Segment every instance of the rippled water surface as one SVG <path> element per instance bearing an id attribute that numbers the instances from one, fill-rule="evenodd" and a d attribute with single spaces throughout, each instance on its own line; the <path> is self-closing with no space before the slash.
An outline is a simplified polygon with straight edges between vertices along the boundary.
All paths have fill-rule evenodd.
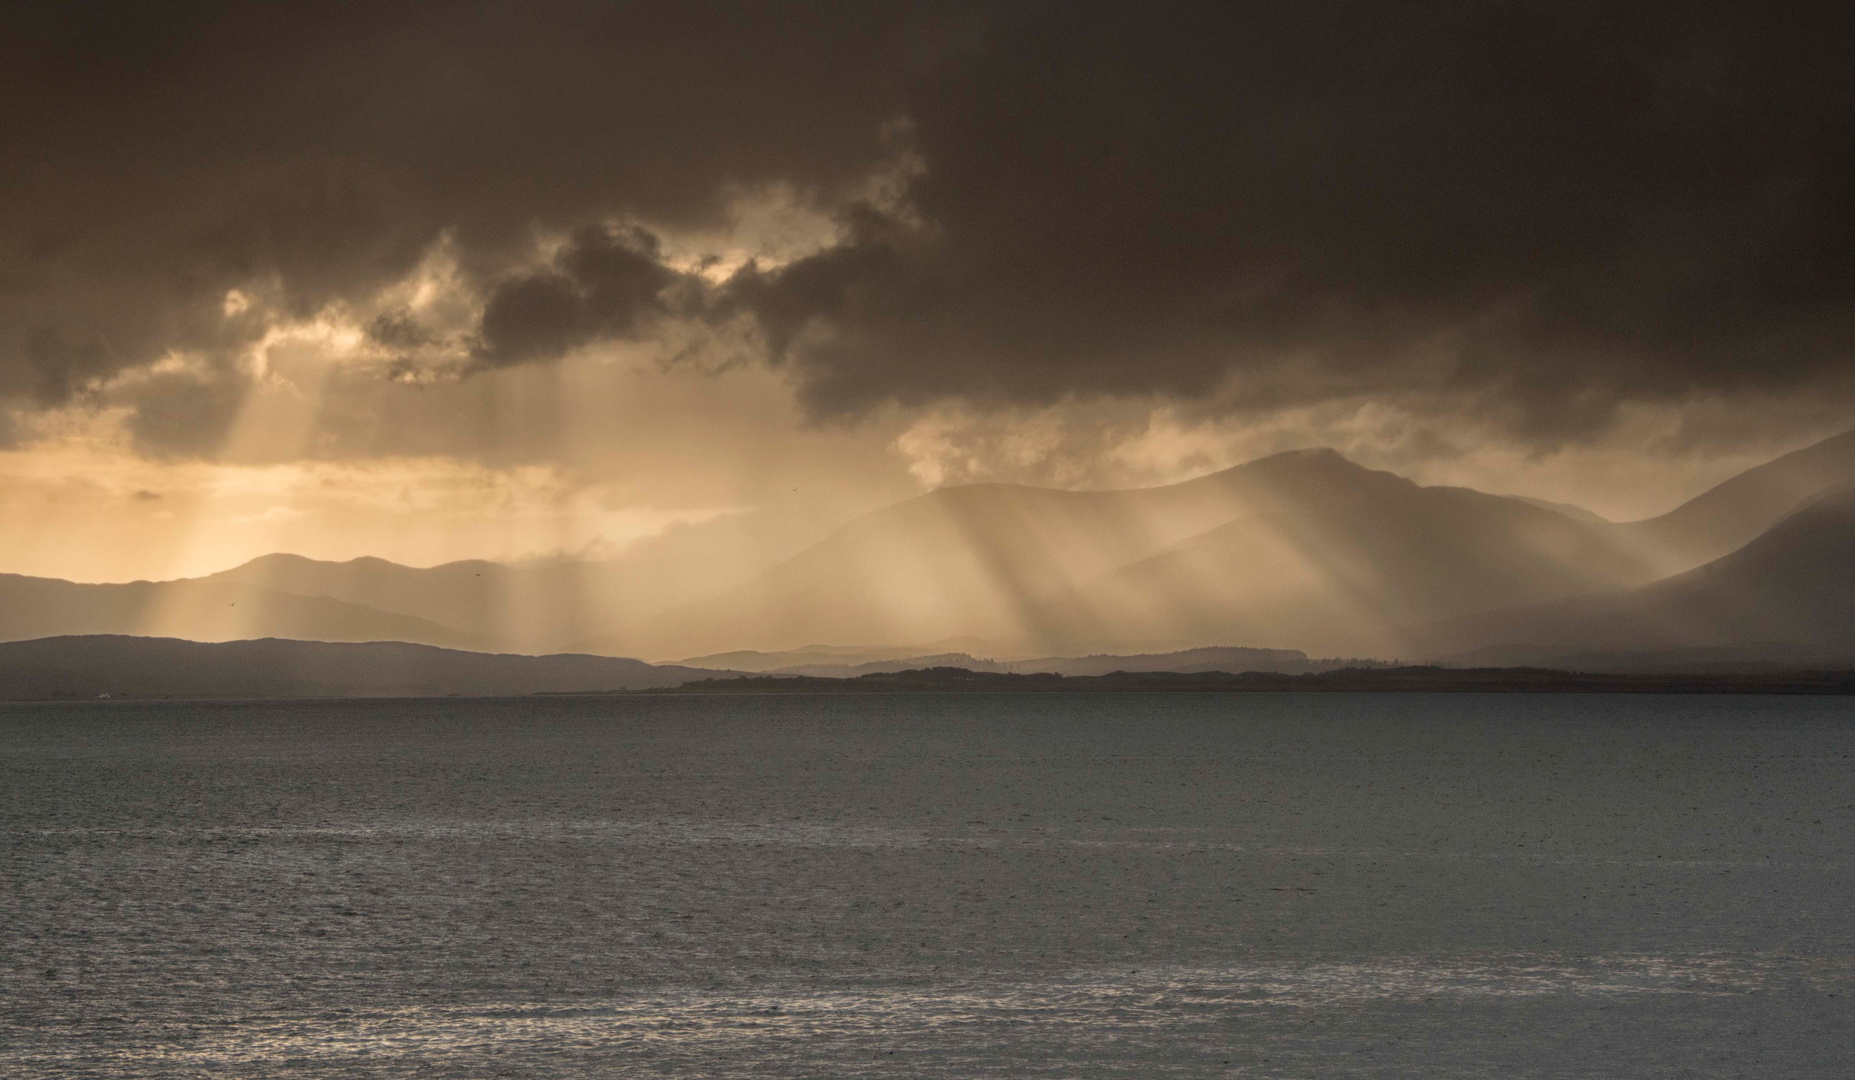
<path id="1" fill-rule="evenodd" d="M 1825 698 L 1097 694 L 724 697 L 0 706 L 0 1076 L 492 1077 L 665 1076 L 1855 1077 L 1855 701 Z"/>

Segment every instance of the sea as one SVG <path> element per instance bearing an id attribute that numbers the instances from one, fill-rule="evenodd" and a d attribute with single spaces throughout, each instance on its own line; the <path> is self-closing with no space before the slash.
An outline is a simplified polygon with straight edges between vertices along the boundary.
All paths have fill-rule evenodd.
<path id="1" fill-rule="evenodd" d="M 1855 1077 L 1855 698 L 1775 696 L 1019 693 L 33 704 L 0 707 L 0 1077 L 1423 1077 Z"/>

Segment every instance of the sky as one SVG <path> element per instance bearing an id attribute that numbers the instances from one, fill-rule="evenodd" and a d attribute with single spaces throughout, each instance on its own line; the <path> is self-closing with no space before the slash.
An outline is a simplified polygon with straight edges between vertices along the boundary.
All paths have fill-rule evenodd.
<path id="1" fill-rule="evenodd" d="M 606 554 L 678 526 L 770 513 L 822 530 L 859 512 L 945 484 L 995 480 L 1084 488 L 1163 484 L 1282 450 L 1324 445 L 1415 479 L 1574 502 L 1619 520 L 1657 513 L 1752 464 L 1851 427 L 1855 393 L 1855 115 L 1850 12 L 1759 4 L 1413 3 L 593 3 L 224 5 L 15 3 L 0 15 L 0 513 L 0 571 L 97 581 L 207 573 L 268 551 L 406 561 Z"/>

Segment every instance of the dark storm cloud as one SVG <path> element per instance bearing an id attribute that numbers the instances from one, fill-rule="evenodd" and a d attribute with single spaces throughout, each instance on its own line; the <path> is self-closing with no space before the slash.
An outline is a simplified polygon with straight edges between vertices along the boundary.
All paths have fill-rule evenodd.
<path id="1" fill-rule="evenodd" d="M 925 170 L 912 195 L 929 228 L 909 240 L 882 228 L 750 287 L 821 409 L 855 408 L 877 397 L 957 394 L 1036 399 L 1076 390 L 1206 392 L 1233 368 L 1276 399 L 1409 387 L 1478 395 L 1542 438 L 1601 424 L 1616 400 L 1799 384 L 1846 367 L 1855 329 L 1855 148 L 1846 13 L 1817 24 L 1792 10 L 1666 5 L 1344 5 L 1295 3 L 1155 9 L 1130 5 L 1079 17 L 1067 6 L 1032 11 L 914 82 L 909 105 Z"/>
<path id="2" fill-rule="evenodd" d="M 535 360 L 552 360 L 591 341 L 631 336 L 648 315 L 663 310 L 659 297 L 679 277 L 665 268 L 656 238 L 640 228 L 619 231 L 592 225 L 577 231 L 546 270 L 515 275 L 499 283 L 489 297 L 481 319 L 480 343 L 473 356 L 479 363 L 493 367 Z"/>
<path id="3" fill-rule="evenodd" d="M 24 359 L 31 378 L 31 387 L 39 400 L 52 404 L 62 404 L 70 400 L 76 390 L 87 378 L 107 371 L 113 366 L 110 355 L 100 342 L 94 340 L 75 343 L 67 340 L 56 326 L 42 326 L 28 335 L 24 344 Z"/>
<path id="4" fill-rule="evenodd" d="M 490 288 L 531 254 L 535 229 L 569 230 L 625 213 L 680 226 L 711 221 L 725 203 L 724 184 L 783 180 L 824 193 L 863 175 L 884 153 L 880 125 L 902 105 L 892 67 L 907 20 L 866 4 L 814 8 L 666 4 L 14 4 L 0 14 L 0 393 L 56 405 L 92 382 L 177 348 L 224 355 L 263 327 L 227 325 L 220 308 L 226 291 L 255 281 L 276 286 L 286 311 L 307 315 L 332 300 L 362 298 L 403 275 L 448 230 L 470 278 Z M 161 438 L 173 425 L 151 417 L 144 434 Z M 486 363 L 518 359 L 492 342 Z"/>
<path id="5" fill-rule="evenodd" d="M 1377 392 L 1459 395 L 1542 441 L 1601 428 L 1617 402 L 1822 386 L 1847 372 L 1855 321 L 1855 135 L 1846 14 L 1782 5 L 1299 2 L 1232 5 L 410 5 L 91 7 L 17 16 L 0 61 L 5 197 L 0 209 L 0 387 L 52 403 L 168 347 L 229 348 L 218 297 L 250 279 L 274 280 L 296 311 L 359 296 L 404 273 L 445 229 L 488 301 L 473 358 L 480 369 L 555 357 L 593 339 L 645 334 L 679 286 L 646 240 L 600 223 L 636 219 L 674 228 L 710 223 L 739 186 L 783 180 L 844 216 L 846 242 L 779 269 L 749 268 L 708 299 L 710 314 L 750 313 L 817 413 L 851 413 L 885 400 L 1043 401 L 1074 392 L 1210 394 L 1235 372 L 1240 401 L 1268 404 Z M 900 205 L 857 206 L 848 192 L 892 156 L 899 118 L 920 166 Z M 574 237 L 552 265 L 525 270 L 537 226 Z M 393 347 L 417 345 L 418 326 L 389 314 L 372 335 Z"/>

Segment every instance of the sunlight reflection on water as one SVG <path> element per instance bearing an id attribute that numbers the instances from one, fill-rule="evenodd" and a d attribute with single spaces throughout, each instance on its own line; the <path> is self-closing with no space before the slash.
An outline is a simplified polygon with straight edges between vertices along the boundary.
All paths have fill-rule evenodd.
<path id="1" fill-rule="evenodd" d="M 1417 1078 L 1855 1076 L 1849 1001 L 1855 994 L 1855 717 L 1843 702 L 1755 699 L 1204 697 L 790 701 L 658 699 L 0 708 L 0 1076 L 23 1077 L 933 1076 L 958 1077 L 1384 1076 Z"/>
<path id="2" fill-rule="evenodd" d="M 1074 973 L 1065 978 L 1032 984 L 986 982 L 925 987 L 872 987 L 823 992 L 798 988 L 742 993 L 678 993 L 579 1001 L 571 1006 L 538 1001 L 340 1011 L 318 1015 L 232 1017 L 142 1037 L 119 1057 L 126 1064 L 227 1068 L 302 1059 L 390 1066 L 395 1059 L 416 1059 L 423 1067 L 487 1053 L 613 1054 L 655 1047 L 697 1057 L 744 1055 L 768 1040 L 824 1039 L 841 1055 L 857 1056 L 869 1042 L 911 1044 L 919 1054 L 939 1041 L 966 1042 L 975 1032 L 1023 1027 L 1048 1035 L 1067 1029 L 1091 1042 L 1222 1025 L 1233 1011 L 1314 1009 L 1419 1002 L 1444 1008 L 1477 998 L 1669 996 L 1719 997 L 1758 991 L 1776 977 L 1833 986 L 1849 981 L 1845 965 L 1731 957 L 1569 957 L 1538 954 L 1437 963 L 1411 958 L 1345 963 L 1328 962 L 1236 968 Z M 69 1055 L 42 1052 L 13 1059 L 18 1066 L 71 1064 Z"/>

